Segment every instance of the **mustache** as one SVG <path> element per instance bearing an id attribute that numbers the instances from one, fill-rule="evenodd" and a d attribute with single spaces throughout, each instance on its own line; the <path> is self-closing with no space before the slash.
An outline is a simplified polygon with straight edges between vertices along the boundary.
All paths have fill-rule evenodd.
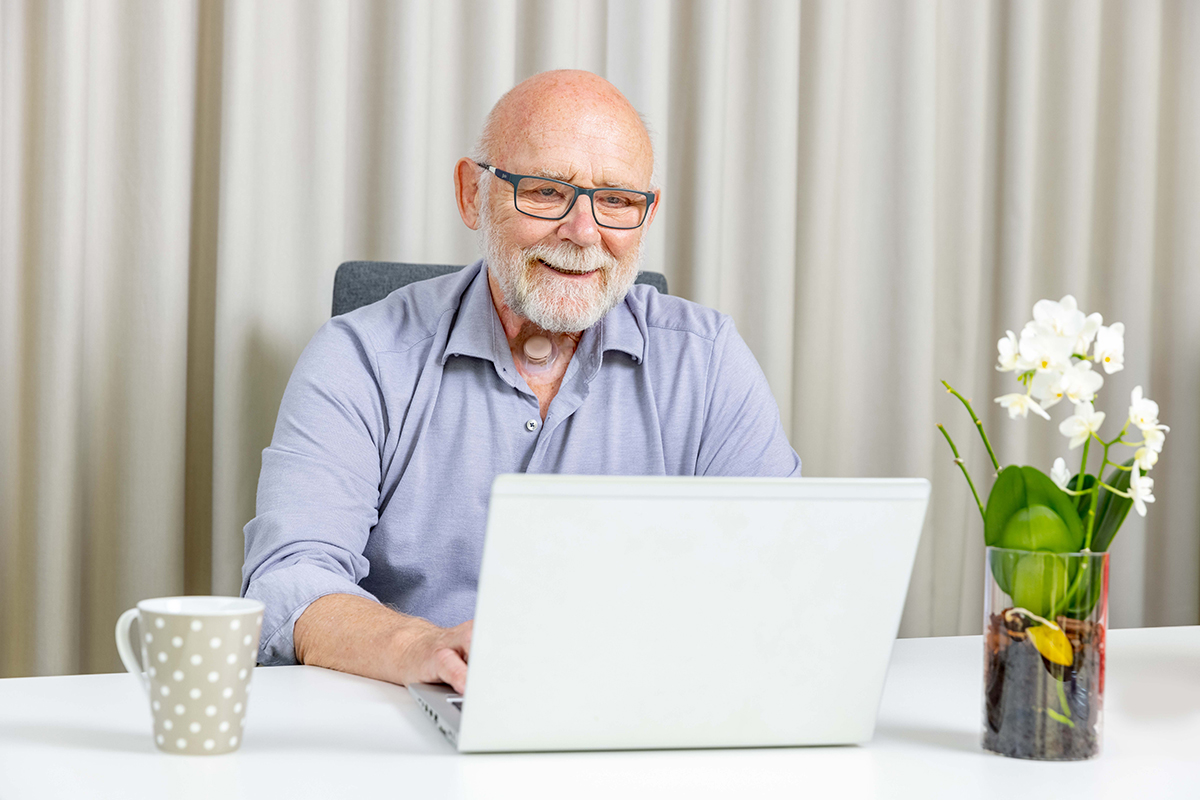
<path id="1" fill-rule="evenodd" d="M 524 249 L 524 254 L 527 267 L 539 260 L 558 270 L 580 274 L 588 273 L 599 270 L 610 272 L 619 267 L 619 261 L 597 244 L 584 249 L 568 243 L 557 245 L 536 244 Z"/>

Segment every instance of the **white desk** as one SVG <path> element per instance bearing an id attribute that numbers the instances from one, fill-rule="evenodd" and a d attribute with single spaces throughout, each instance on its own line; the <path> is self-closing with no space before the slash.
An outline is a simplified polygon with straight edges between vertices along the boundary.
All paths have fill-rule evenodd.
<path id="1" fill-rule="evenodd" d="M 212 757 L 162 756 L 152 746 L 148 705 L 134 677 L 125 674 L 0 680 L 0 798 L 254 798 L 524 798 L 755 797 L 1060 798 L 1200 797 L 1200 627 L 1111 631 L 1109 639 L 1104 751 L 1096 761 L 1071 763 L 1027 762 L 985 754 L 979 748 L 982 658 L 980 637 L 903 640 L 896 643 L 874 742 L 862 747 L 496 755 L 458 755 L 399 687 L 310 667 L 262 668 L 255 672 L 243 748 L 236 754 Z"/>

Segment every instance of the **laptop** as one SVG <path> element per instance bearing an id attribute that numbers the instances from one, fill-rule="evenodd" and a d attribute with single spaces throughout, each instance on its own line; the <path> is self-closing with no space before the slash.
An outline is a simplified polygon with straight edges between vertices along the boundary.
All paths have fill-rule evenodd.
<path id="1" fill-rule="evenodd" d="M 789 746 L 864 743 L 871 738 L 926 510 L 931 485 L 925 479 L 801 479 L 502 475 L 492 484 L 465 698 L 444 685 L 412 684 L 409 692 L 459 752 L 488 752 Z"/>

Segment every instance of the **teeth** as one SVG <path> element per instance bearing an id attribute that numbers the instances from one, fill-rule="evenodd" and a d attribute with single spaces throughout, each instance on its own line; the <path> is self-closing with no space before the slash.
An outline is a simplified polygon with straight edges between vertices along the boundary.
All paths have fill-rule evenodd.
<path id="1" fill-rule="evenodd" d="M 538 257 L 537 261 L 551 269 L 562 274 L 573 275 L 586 275 L 590 274 L 595 270 L 589 270 L 577 271 L 564 268 L 551 264 L 544 259 Z"/>

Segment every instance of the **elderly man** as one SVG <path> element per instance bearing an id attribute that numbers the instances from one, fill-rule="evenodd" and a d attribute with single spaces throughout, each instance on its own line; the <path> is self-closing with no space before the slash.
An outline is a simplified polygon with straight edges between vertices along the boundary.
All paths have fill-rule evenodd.
<path id="1" fill-rule="evenodd" d="M 242 593 L 266 603 L 260 658 L 263 663 L 309 663 L 398 683 L 444 682 L 464 692 L 490 483 L 501 472 L 674 475 L 798 476 L 801 462 L 785 438 L 765 377 L 727 316 L 645 286 L 635 286 L 644 234 L 659 209 L 661 194 L 652 183 L 653 154 L 649 136 L 636 111 L 610 83 L 588 72 L 562 71 L 536 75 L 505 94 L 487 118 L 475 157 L 459 161 L 454 172 L 458 206 L 464 224 L 481 233 L 484 259 L 455 274 L 407 286 L 379 302 L 329 321 L 302 354 L 283 397 L 273 441 L 264 452 L 255 518 L 247 525 Z M 538 525 L 538 508 L 531 504 L 528 524 Z"/>

